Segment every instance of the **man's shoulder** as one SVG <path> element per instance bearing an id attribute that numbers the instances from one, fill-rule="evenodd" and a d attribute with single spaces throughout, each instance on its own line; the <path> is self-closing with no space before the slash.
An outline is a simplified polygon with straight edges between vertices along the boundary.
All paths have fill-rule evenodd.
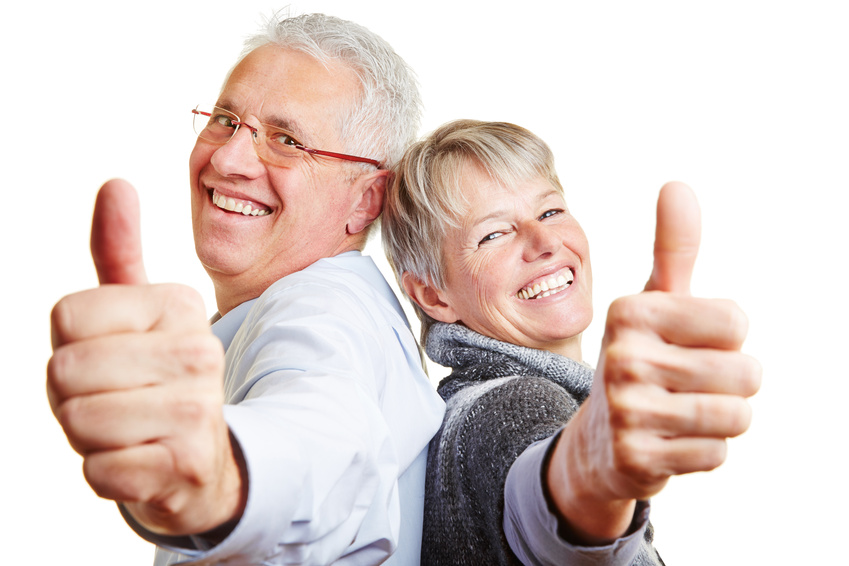
<path id="1" fill-rule="evenodd" d="M 339 256 L 322 259 L 299 271 L 288 275 L 275 282 L 259 297 L 253 306 L 250 318 L 262 317 L 287 318 L 307 313 L 335 318 L 351 319 L 364 323 L 371 320 L 376 326 L 409 327 L 405 316 L 395 295 L 371 258 L 355 253 L 346 253 Z"/>
<path id="2" fill-rule="evenodd" d="M 391 291 L 383 276 L 370 257 L 357 254 L 348 253 L 337 256 L 321 259 L 301 270 L 290 274 L 273 283 L 264 294 L 278 294 L 296 288 L 307 294 L 326 292 L 328 289 L 345 295 L 362 295 L 367 298 L 383 296 L 385 290 Z M 302 286 L 316 286 L 313 292 Z"/>

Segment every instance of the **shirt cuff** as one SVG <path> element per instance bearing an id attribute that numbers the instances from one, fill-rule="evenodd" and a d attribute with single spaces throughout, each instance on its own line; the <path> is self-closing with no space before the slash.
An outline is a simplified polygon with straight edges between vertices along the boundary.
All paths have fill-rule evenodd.
<path id="1" fill-rule="evenodd" d="M 120 503 L 119 508 L 126 522 L 139 536 L 163 549 L 180 555 L 182 560 L 212 562 L 223 565 L 230 564 L 260 563 L 270 555 L 274 554 L 278 545 L 277 535 L 283 530 L 294 512 L 294 504 L 280 504 L 287 501 L 285 485 L 302 485 L 302 479 L 299 475 L 298 451 L 295 442 L 278 453 L 286 455 L 275 457 L 259 443 L 251 443 L 252 438 L 264 438 L 264 423 L 237 406 L 224 405 L 224 415 L 231 431 L 231 440 L 236 443 L 245 460 L 249 484 L 247 504 L 242 516 L 228 536 L 216 543 L 209 541 L 201 535 L 169 536 L 152 533 L 140 525 Z"/>
<path id="2" fill-rule="evenodd" d="M 524 564 L 541 565 L 553 565 L 566 563 L 577 566 L 609 566 L 630 564 L 639 551 L 648 523 L 650 504 L 646 501 L 638 501 L 631 524 L 623 537 L 603 546 L 582 546 L 573 544 L 561 536 L 559 519 L 553 508 L 553 504 L 545 489 L 544 475 L 559 434 L 533 444 L 521 454 L 511 467 L 505 485 L 504 531 L 511 549 Z"/>

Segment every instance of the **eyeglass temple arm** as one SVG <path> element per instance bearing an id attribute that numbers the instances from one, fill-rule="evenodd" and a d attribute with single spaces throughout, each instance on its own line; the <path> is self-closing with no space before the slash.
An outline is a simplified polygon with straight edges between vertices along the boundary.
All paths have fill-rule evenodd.
<path id="1" fill-rule="evenodd" d="M 368 163 L 380 168 L 380 162 L 376 160 L 356 156 L 309 148 L 301 145 L 296 145 L 295 147 L 305 152 L 315 155 L 327 156 L 350 161 Z"/>

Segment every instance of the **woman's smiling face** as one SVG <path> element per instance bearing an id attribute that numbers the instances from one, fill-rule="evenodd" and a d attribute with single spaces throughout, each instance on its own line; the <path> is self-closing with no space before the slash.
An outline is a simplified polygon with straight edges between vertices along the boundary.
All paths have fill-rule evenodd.
<path id="1" fill-rule="evenodd" d="M 463 169 L 463 185 L 469 205 L 460 228 L 450 229 L 443 244 L 445 287 L 437 293 L 446 307 L 436 319 L 446 322 L 460 322 L 483 335 L 523 346 L 549 350 L 581 361 L 580 337 L 592 319 L 592 281 L 588 242 L 578 222 L 569 212 L 562 194 L 546 178 L 534 178 L 506 188 L 494 181 L 476 165 L 466 165 Z"/>

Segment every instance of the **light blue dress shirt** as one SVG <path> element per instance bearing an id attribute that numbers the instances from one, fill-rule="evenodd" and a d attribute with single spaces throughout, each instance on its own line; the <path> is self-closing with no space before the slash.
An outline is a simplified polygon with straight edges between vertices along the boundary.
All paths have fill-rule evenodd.
<path id="1" fill-rule="evenodd" d="M 138 534 L 158 545 L 156 564 L 317 564 L 362 565 L 383 563 L 403 566 L 419 564 L 427 444 L 441 424 L 445 406 L 423 372 L 419 351 L 398 301 L 372 260 L 355 251 L 318 262 L 271 285 L 259 298 L 241 305 L 215 322 L 212 329 L 226 347 L 225 418 L 245 458 L 250 484 L 244 516 L 227 538 L 211 547 L 201 537 L 161 537 L 145 531 L 124 514 Z"/>

